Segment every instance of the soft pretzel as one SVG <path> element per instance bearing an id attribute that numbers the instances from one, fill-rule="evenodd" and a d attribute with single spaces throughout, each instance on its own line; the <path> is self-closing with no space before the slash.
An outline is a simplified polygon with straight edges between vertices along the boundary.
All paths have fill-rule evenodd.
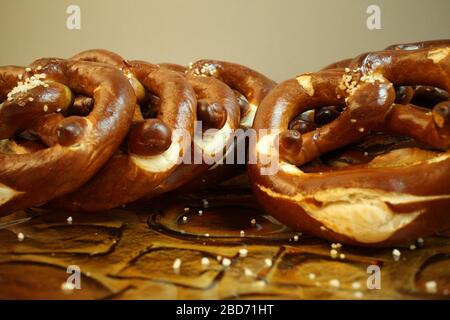
<path id="1" fill-rule="evenodd" d="M 328 69 L 316 73 L 304 74 L 280 84 L 264 99 L 257 112 L 254 124 L 255 129 L 271 129 L 269 132 L 260 131 L 257 144 L 249 151 L 257 160 L 257 165 L 249 165 L 249 174 L 254 192 L 264 207 L 279 220 L 296 229 L 335 241 L 353 244 L 382 246 L 411 240 L 450 227 L 450 217 L 446 211 L 450 204 L 450 106 L 448 101 L 441 102 L 430 110 L 413 105 L 395 103 L 396 97 L 394 86 L 407 86 L 424 85 L 435 87 L 450 92 L 450 46 L 429 47 L 411 50 L 389 50 L 365 54 L 353 60 L 346 69 Z M 355 143 L 374 132 L 382 132 L 415 138 L 414 147 L 396 149 L 373 157 L 369 160 L 337 168 L 330 168 L 322 164 L 311 170 L 305 168 L 325 154 Z M 334 120 L 318 128 L 308 128 L 301 132 L 289 128 L 292 119 L 308 110 L 327 106 L 343 106 L 342 110 Z M 267 158 L 274 159 L 276 171 L 268 165 Z M 428 149 L 418 148 L 418 142 L 427 145 Z"/>
<path id="2" fill-rule="evenodd" d="M 74 56 L 77 60 L 87 57 L 91 60 L 100 61 L 104 55 L 116 57 L 113 64 L 124 72 L 130 74 L 129 79 L 134 78 L 138 87 L 144 88 L 159 99 L 159 107 L 155 118 L 143 118 L 139 108 L 136 114 L 130 131 L 126 140 L 127 147 L 116 153 L 94 177 L 86 184 L 75 192 L 55 200 L 52 205 L 73 210 L 79 209 L 89 211 L 102 210 L 116 207 L 137 200 L 150 193 L 178 167 L 182 158 L 189 149 L 196 113 L 195 107 L 196 103 L 195 93 L 184 77 L 175 72 L 141 61 L 127 61 L 114 54 L 103 51 L 93 50 L 81 55 Z M 141 103 L 146 99 L 147 92 L 143 93 Z"/>
<path id="3" fill-rule="evenodd" d="M 102 64 L 56 59 L 42 59 L 33 63 L 29 68 L 7 67 L 0 67 L 0 101 L 4 101 L 0 106 L 0 135 L 4 142 L 0 156 L 0 216 L 25 208 L 42 204 L 54 198 L 75 190 L 92 177 L 114 152 L 128 132 L 135 106 L 135 96 L 126 78 L 118 70 Z M 68 115 L 73 96 L 73 91 L 93 99 L 92 111 L 85 117 Z M 27 134 L 41 140 L 22 144 L 14 142 L 15 136 L 34 128 L 34 134 Z"/>
<path id="4" fill-rule="evenodd" d="M 225 84 L 215 78 L 187 75 L 186 78 L 195 91 L 197 98 L 197 127 L 194 134 L 188 161 L 186 161 L 181 165 L 162 183 L 158 187 L 148 198 L 176 189 L 194 180 L 201 179 L 205 179 L 204 174 L 216 165 L 225 161 L 226 150 L 233 144 L 235 130 L 239 128 L 240 110 L 234 92 Z"/>
<path id="5" fill-rule="evenodd" d="M 272 90 L 276 83 L 260 73 L 247 67 L 234 63 L 215 60 L 200 60 L 189 65 L 188 73 L 194 75 L 214 77 L 222 81 L 235 90 L 239 100 L 241 109 L 241 119 L 240 123 L 242 127 L 247 128 L 251 127 L 257 108 L 265 96 Z"/>

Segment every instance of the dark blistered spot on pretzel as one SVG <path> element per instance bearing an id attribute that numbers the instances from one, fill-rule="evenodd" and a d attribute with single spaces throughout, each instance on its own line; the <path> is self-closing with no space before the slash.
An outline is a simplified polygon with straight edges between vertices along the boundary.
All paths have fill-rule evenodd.
<path id="1" fill-rule="evenodd" d="M 120 71 L 103 64 L 55 59 L 39 59 L 20 73 L 18 68 L 4 67 L 0 68 L 1 79 L 0 84 L 1 100 L 5 101 L 2 106 L 0 121 L 3 137 L 15 138 L 19 133 L 22 137 L 34 137 L 40 140 L 23 144 L 37 147 L 12 148 L 18 153 L 0 153 L 0 215 L 36 205 L 40 205 L 54 198 L 75 190 L 91 178 L 105 163 L 118 147 L 125 136 L 131 123 L 135 102 L 133 91 L 127 80 Z M 92 111 L 85 117 L 65 116 L 72 104 L 74 92 L 93 99 Z"/>

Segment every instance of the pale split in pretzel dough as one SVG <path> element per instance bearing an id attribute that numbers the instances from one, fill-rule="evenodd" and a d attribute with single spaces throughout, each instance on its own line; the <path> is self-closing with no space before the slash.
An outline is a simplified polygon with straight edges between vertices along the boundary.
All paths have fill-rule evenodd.
<path id="1" fill-rule="evenodd" d="M 427 58 L 433 60 L 434 63 L 438 63 L 442 60 L 446 58 L 450 53 L 450 48 L 448 47 L 444 48 L 438 48 L 434 50 L 429 51 Z"/>
<path id="2" fill-rule="evenodd" d="M 445 199 L 450 199 L 450 195 L 430 196 L 419 196 L 390 192 L 386 192 L 374 189 L 352 188 L 338 188 L 323 190 L 307 196 L 300 194 L 290 196 L 275 192 L 257 183 L 257 187 L 271 197 L 289 200 L 299 206 L 310 216 L 323 224 L 326 228 L 335 232 L 346 236 L 359 242 L 368 244 L 380 242 L 387 239 L 398 230 L 415 220 L 422 212 L 419 210 L 401 214 L 397 214 L 390 209 L 387 203 L 394 204 L 399 204 L 430 201 Z M 311 198 L 321 203 L 320 206 L 315 205 L 310 201 L 306 201 Z"/>
<path id="3" fill-rule="evenodd" d="M 299 206 L 310 216 L 321 223 L 328 229 L 344 235 L 361 243 L 371 244 L 386 240 L 398 230 L 415 220 L 423 212 L 419 210 L 399 214 L 393 211 L 388 204 L 394 205 L 450 199 L 450 194 L 431 196 L 423 196 L 385 191 L 377 189 L 359 188 L 336 188 L 318 191 L 312 194 L 305 195 L 300 193 L 293 195 L 285 195 L 258 184 L 259 189 L 274 198 L 284 199 L 292 202 Z M 309 175 L 290 163 L 279 162 L 279 170 L 292 175 L 305 177 Z M 426 160 L 427 163 L 434 163 L 450 159 L 450 151 Z M 316 201 L 307 201 L 312 199 Z"/>
<path id="4" fill-rule="evenodd" d="M 245 128 L 251 128 L 253 124 L 254 119 L 256 114 L 257 108 L 257 106 L 251 103 L 249 103 L 249 111 L 242 117 L 241 118 L 240 125 Z"/>
<path id="5" fill-rule="evenodd" d="M 14 198 L 15 197 L 23 193 L 23 192 L 18 191 L 11 188 L 1 183 L 0 184 L 0 205 L 2 205 L 8 202 Z"/>
<path id="6" fill-rule="evenodd" d="M 153 156 L 141 156 L 134 154 L 130 155 L 132 161 L 140 168 L 148 172 L 165 172 L 171 169 L 178 164 L 180 159 L 181 143 L 183 137 L 175 131 L 172 134 L 172 142 L 169 148 L 161 154 Z"/>
<path id="7" fill-rule="evenodd" d="M 229 123 L 227 121 L 224 126 L 219 130 L 213 130 L 209 131 L 209 130 L 205 131 L 202 137 L 196 137 L 195 142 L 198 147 L 202 149 L 204 153 L 208 154 L 210 156 L 214 156 L 219 153 L 223 153 L 229 139 L 232 133 L 232 130 Z"/>

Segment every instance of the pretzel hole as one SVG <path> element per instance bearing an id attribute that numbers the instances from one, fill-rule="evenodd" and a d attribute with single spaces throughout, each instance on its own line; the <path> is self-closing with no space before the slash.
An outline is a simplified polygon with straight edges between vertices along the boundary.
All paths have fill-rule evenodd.
<path id="1" fill-rule="evenodd" d="M 450 96 L 448 92 L 442 89 L 431 86 L 418 85 L 414 86 L 396 86 L 395 88 L 396 98 L 395 102 L 398 104 L 406 104 L 410 103 L 422 107 L 427 108 L 431 108 L 440 103 L 446 101 L 450 100 Z"/>

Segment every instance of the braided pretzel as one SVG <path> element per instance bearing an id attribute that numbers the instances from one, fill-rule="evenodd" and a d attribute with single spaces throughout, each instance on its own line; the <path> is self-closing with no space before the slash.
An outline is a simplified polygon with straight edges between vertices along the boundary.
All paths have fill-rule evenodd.
<path id="1" fill-rule="evenodd" d="M 251 149 L 251 154 L 258 160 L 257 165 L 249 165 L 249 174 L 255 194 L 265 209 L 281 221 L 292 227 L 330 240 L 362 245 L 389 245 L 410 240 L 448 228 L 450 224 L 450 217 L 445 210 L 450 204 L 450 105 L 448 101 L 439 103 L 431 111 L 409 104 L 396 104 L 393 84 L 400 86 L 427 85 L 450 91 L 450 47 L 431 47 L 409 51 L 401 50 L 390 50 L 367 54 L 352 61 L 347 69 L 332 69 L 304 75 L 281 83 L 264 99 L 257 113 L 254 124 L 255 129 L 271 129 L 275 132 L 259 134 L 257 145 Z M 434 151 L 415 147 L 398 149 L 380 155 L 364 163 L 326 170 L 323 165 L 318 165 L 318 170 L 305 171 L 298 167 L 309 163 L 324 154 L 359 141 L 370 133 L 378 131 L 408 136 L 431 147 Z M 290 121 L 305 111 L 333 105 L 344 106 L 343 110 L 335 120 L 321 127 L 302 134 L 298 131 L 289 129 Z M 268 155 L 274 157 L 279 156 L 278 171 L 274 174 L 265 175 L 263 169 L 267 166 L 260 159 Z M 279 145 L 279 150 L 273 147 L 274 141 Z"/>
<path id="2" fill-rule="evenodd" d="M 150 193 L 178 167 L 180 158 L 189 150 L 190 139 L 185 138 L 192 135 L 196 112 L 194 107 L 196 103 L 194 91 L 182 76 L 175 72 L 141 61 L 126 61 L 116 55 L 104 50 L 92 50 L 74 57 L 83 60 L 86 56 L 90 60 L 110 62 L 104 57 L 114 57 L 113 64 L 127 74 L 130 80 L 134 78 L 137 88 L 142 87 L 158 97 L 159 101 L 159 110 L 155 118 L 144 119 L 139 108 L 135 116 L 132 127 L 127 138 L 127 149 L 118 151 L 99 172 L 86 184 L 75 192 L 56 200 L 52 205 L 73 210 L 79 209 L 89 211 L 102 210 L 116 207 L 137 200 Z M 141 102 L 145 101 L 147 94 L 143 93 Z"/>
<path id="3" fill-rule="evenodd" d="M 8 67 L 0 67 L 0 101 L 6 99 L 0 106 L 0 135 L 2 139 L 13 138 L 22 132 L 34 128 L 34 136 L 42 141 L 30 141 L 26 144 L 18 145 L 12 140 L 5 143 L 0 154 L 0 215 L 44 203 L 54 198 L 75 190 L 93 176 L 115 151 L 125 136 L 130 125 L 135 105 L 135 97 L 132 89 L 123 75 L 113 68 L 101 64 L 54 59 L 41 59 L 32 64 L 30 68 Z M 86 117 L 68 116 L 73 97 L 72 90 L 92 98 L 94 102 L 92 110 Z"/>

